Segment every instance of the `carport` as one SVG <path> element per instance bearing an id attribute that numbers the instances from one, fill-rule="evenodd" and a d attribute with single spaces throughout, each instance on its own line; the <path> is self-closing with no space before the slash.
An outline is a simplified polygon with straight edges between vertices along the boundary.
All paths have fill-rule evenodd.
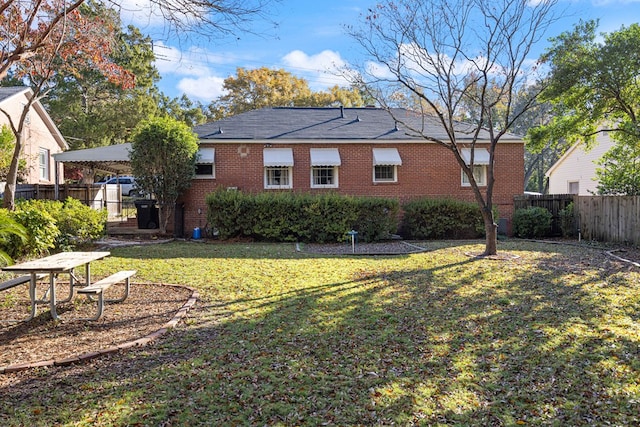
<path id="1" fill-rule="evenodd" d="M 52 155 L 56 163 L 56 174 L 55 179 L 56 199 L 58 196 L 58 190 L 60 181 L 58 163 L 63 163 L 106 172 L 118 175 L 131 174 L 131 170 L 129 154 L 131 149 L 131 143 L 122 144 L 78 150 L 68 151 Z"/>

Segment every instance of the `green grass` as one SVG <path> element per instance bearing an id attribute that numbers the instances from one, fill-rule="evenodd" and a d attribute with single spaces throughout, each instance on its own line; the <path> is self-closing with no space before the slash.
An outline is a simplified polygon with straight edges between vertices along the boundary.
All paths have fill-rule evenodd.
<path id="1" fill-rule="evenodd" d="M 0 390 L 0 425 L 189 425 L 527 425 L 637 425 L 640 421 L 640 270 L 609 260 L 602 252 L 591 248 L 507 241 L 499 249 L 521 257 L 510 261 L 470 258 L 464 253 L 482 251 L 482 244 L 428 242 L 431 252 L 395 257 L 331 257 L 294 253 L 293 245 L 176 243 L 111 250 L 113 256 L 93 267 L 96 276 L 117 269 L 138 269 L 137 280 L 186 284 L 198 289 L 202 298 L 186 322 L 156 344 L 73 367 L 29 372 L 9 387 Z"/>

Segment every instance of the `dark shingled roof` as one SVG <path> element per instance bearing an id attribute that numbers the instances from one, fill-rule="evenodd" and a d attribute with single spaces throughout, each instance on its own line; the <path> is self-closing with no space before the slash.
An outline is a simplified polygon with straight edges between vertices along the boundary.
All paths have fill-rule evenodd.
<path id="1" fill-rule="evenodd" d="M 423 137 L 417 136 L 395 121 L 391 114 L 384 109 L 371 107 L 357 108 L 318 108 L 296 107 L 278 107 L 258 109 L 194 127 L 194 132 L 203 140 L 359 140 L 424 141 Z M 393 114 L 398 120 L 412 123 L 413 127 L 420 129 L 424 127 L 426 135 L 446 141 L 448 137 L 436 117 L 422 116 L 406 109 L 393 109 Z M 519 137 L 507 133 L 502 140 L 521 141 Z M 458 135 L 458 140 L 468 139 L 472 136 L 461 131 Z M 487 132 L 482 132 L 479 139 L 482 140 L 488 137 Z M 460 131 L 467 125 L 461 123 Z"/>
<path id="2" fill-rule="evenodd" d="M 26 86 L 13 86 L 9 87 L 0 87 L 0 102 L 1 102 L 11 97 L 28 89 L 28 87 Z"/>

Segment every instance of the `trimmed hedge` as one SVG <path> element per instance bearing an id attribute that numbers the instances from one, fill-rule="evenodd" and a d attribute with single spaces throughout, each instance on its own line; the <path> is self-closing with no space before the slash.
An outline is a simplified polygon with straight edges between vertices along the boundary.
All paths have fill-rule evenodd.
<path id="1" fill-rule="evenodd" d="M 448 199 L 435 199 L 423 198 L 409 202 L 404 205 L 403 231 L 404 237 L 411 239 L 455 239 L 476 238 L 484 236 L 484 222 L 478 205 L 474 203 Z"/>
<path id="2" fill-rule="evenodd" d="M 360 241 L 374 241 L 386 238 L 397 230 L 398 222 L 399 203 L 395 200 L 383 198 L 353 197 L 329 193 L 320 195 L 303 194 L 287 192 L 249 194 L 237 191 L 228 191 L 220 189 L 207 195 L 206 202 L 208 207 L 207 218 L 210 226 L 218 232 L 218 236 L 222 239 L 249 237 L 257 240 L 315 242 L 321 243 L 345 241 L 350 230 L 357 230 Z"/>

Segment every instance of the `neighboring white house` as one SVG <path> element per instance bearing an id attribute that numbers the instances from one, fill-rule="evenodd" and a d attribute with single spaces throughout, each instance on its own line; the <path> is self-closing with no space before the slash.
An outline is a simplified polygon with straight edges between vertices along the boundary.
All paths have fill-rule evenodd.
<path id="1" fill-rule="evenodd" d="M 68 149 L 67 143 L 40 102 L 36 101 L 32 105 L 26 120 L 24 131 L 24 143 L 21 157 L 26 160 L 27 170 L 23 178 L 25 183 L 32 184 L 54 184 L 56 175 L 55 166 L 52 155 Z M 0 87 L 0 127 L 4 125 L 10 128 L 8 115 L 16 124 L 26 104 L 33 94 L 31 88 L 23 86 L 16 87 Z M 62 164 L 58 172 L 62 174 Z"/>
<path id="2" fill-rule="evenodd" d="M 607 133 L 599 133 L 593 146 L 590 150 L 586 150 L 584 145 L 581 141 L 573 145 L 546 173 L 549 180 L 549 194 L 566 194 L 589 195 L 595 194 L 597 189 L 596 168 L 599 166 L 595 163 L 608 151 L 613 147 L 614 143 Z"/>

